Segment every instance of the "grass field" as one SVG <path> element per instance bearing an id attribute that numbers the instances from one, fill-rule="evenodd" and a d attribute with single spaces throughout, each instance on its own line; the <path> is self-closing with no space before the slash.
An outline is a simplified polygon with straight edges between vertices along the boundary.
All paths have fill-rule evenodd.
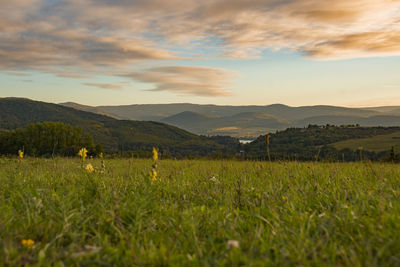
<path id="1" fill-rule="evenodd" d="M 389 151 L 393 146 L 397 152 L 400 151 L 400 132 L 391 134 L 383 135 L 374 136 L 376 137 L 357 139 L 351 139 L 339 142 L 332 144 L 337 150 L 348 148 L 355 150 L 359 149 L 361 146 L 365 150 L 377 152 Z"/>
<path id="2" fill-rule="evenodd" d="M 111 265 L 128 266 L 140 265 L 175 266 L 218 266 L 222 265 L 281 266 L 293 265 L 314 266 L 400 266 L 400 166 L 391 164 L 351 163 L 284 163 L 217 161 L 159 161 L 158 179 L 152 183 L 149 174 L 152 162 L 148 160 L 107 160 L 103 170 L 100 160 L 87 160 L 95 167 L 95 172 L 87 173 L 78 159 L 3 159 L 0 164 L 0 265 L 107 266 Z"/>

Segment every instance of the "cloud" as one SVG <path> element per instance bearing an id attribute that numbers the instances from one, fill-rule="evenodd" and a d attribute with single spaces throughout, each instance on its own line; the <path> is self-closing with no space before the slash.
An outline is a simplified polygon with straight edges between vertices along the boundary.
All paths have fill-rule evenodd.
<path id="1" fill-rule="evenodd" d="M 397 35 L 400 28 L 400 1 L 386 0 L 357 0 L 351 1 L 343 0 L 331 1 L 307 0 L 276 1 L 214 1 L 214 5 L 209 6 L 203 18 L 206 21 L 215 21 L 209 32 L 221 39 L 225 49 L 232 51 L 224 55 L 234 55 L 249 51 L 261 51 L 265 49 L 290 49 L 296 51 L 303 52 L 310 57 L 321 59 L 335 59 L 395 55 L 400 55 L 400 48 L 390 38 Z M 364 44 L 358 47 L 349 45 L 350 38 L 359 37 Z"/>
<path id="2" fill-rule="evenodd" d="M 39 70 L 64 77 L 82 78 L 99 74 L 112 76 L 116 73 L 129 72 L 143 65 L 149 68 L 159 61 L 184 60 L 183 51 L 198 55 L 193 59 L 224 57 L 239 59 L 259 57 L 262 51 L 269 49 L 275 50 L 286 49 L 297 51 L 313 59 L 337 59 L 361 57 L 400 55 L 399 35 L 400 31 L 400 0 L 338 0 L 332 1 L 310 0 L 159 0 L 12 0 L 0 0 L 0 70 L 17 72 Z M 201 82 L 194 90 L 193 72 L 179 74 L 181 78 L 189 80 L 187 85 L 197 94 L 224 94 L 223 86 L 212 87 L 208 93 L 206 88 L 201 89 Z M 184 90 L 181 83 L 173 90 L 171 86 L 177 84 L 156 82 L 158 90 L 178 91 L 189 94 L 190 89 Z M 140 73 L 149 75 L 153 74 L 152 78 L 137 76 L 142 80 L 155 80 L 153 76 L 157 67 Z M 180 72 L 174 66 L 168 75 Z M 167 72 L 158 70 L 164 77 Z"/>
<path id="3" fill-rule="evenodd" d="M 322 43 L 312 47 L 307 51 L 311 57 L 324 59 L 329 58 L 348 58 L 356 56 L 358 57 L 373 56 L 384 56 L 399 55 L 400 47 L 400 30 L 396 31 L 382 32 L 373 32 L 354 34 L 344 35 L 335 40 Z"/>
<path id="4" fill-rule="evenodd" d="M 115 38 L 108 37 L 78 36 L 71 36 L 67 34 L 63 36 L 58 36 L 58 34 L 35 34 L 31 33 L 24 35 L 12 35 L 8 37 L 1 38 L 0 49 L 0 68 L 7 69 L 39 69 L 45 67 L 64 66 L 68 67 L 89 68 L 103 68 L 117 66 L 123 66 L 138 60 L 151 60 L 176 59 L 169 51 L 153 48 L 139 42 L 131 43 L 130 41 L 120 42 Z"/>
<path id="5" fill-rule="evenodd" d="M 30 73 L 16 72 L 10 71 L 5 72 L 6 74 L 16 76 L 22 77 L 31 76 L 31 75 Z"/>
<path id="6" fill-rule="evenodd" d="M 122 86 L 118 84 L 110 84 L 94 83 L 84 83 L 84 85 L 89 86 L 101 88 L 103 89 L 118 90 L 122 88 Z"/>
<path id="7" fill-rule="evenodd" d="M 155 85 L 155 89 L 150 89 L 150 91 L 167 91 L 183 95 L 210 96 L 228 96 L 232 95 L 227 89 L 230 84 L 230 80 L 235 76 L 235 72 L 224 70 L 224 69 L 204 67 L 194 66 L 176 66 L 172 67 L 161 67 L 149 69 L 145 71 L 131 74 L 126 76 L 130 77 L 140 82 L 147 83 L 151 83 Z"/>
<path id="8" fill-rule="evenodd" d="M 116 29 L 112 27 L 112 20 L 107 19 L 107 10 L 103 10 L 99 4 L 92 10 L 83 10 L 90 7 L 85 0 L 80 3 L 73 1 L 25 0 L 10 1 L 0 0 L 0 70 L 42 70 L 51 72 L 57 75 L 78 72 L 80 75 L 70 74 L 77 77 L 82 76 L 82 72 L 97 72 L 126 67 L 138 61 L 157 60 L 171 60 L 179 58 L 173 52 L 163 48 L 149 39 L 141 37 L 135 31 L 127 32 L 127 28 Z M 105 24 L 99 25 L 87 19 L 102 9 L 103 19 L 97 18 Z M 66 72 L 58 70 L 67 68 L 72 70 Z"/>

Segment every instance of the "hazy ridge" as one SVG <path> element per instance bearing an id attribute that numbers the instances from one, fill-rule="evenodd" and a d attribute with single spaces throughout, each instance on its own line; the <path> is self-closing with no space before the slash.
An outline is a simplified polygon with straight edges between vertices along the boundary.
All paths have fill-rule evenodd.
<path id="1" fill-rule="evenodd" d="M 262 106 L 238 106 L 204 105 L 181 103 L 183 104 L 147 104 L 141 105 L 107 106 L 90 107 L 72 103 L 61 103 L 63 105 L 100 114 L 106 114 L 118 119 L 154 121 L 162 122 L 173 125 L 197 134 L 215 135 L 224 134 L 238 137 L 245 136 L 255 137 L 266 132 L 272 132 L 285 129 L 289 127 L 304 127 L 310 124 L 327 125 L 325 124 L 336 125 L 358 124 L 361 126 L 400 126 L 400 106 L 361 108 L 351 108 L 325 105 L 293 107 L 281 104 L 277 104 Z"/>

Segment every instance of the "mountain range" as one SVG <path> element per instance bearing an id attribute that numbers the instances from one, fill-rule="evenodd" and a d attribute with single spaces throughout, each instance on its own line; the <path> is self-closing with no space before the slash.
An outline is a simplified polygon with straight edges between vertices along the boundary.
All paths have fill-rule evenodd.
<path id="1" fill-rule="evenodd" d="M 80 126 L 85 134 L 87 133 L 93 136 L 95 143 L 101 143 L 107 152 L 128 151 L 135 150 L 150 151 L 154 147 L 160 148 L 164 153 L 172 156 L 199 155 L 203 156 L 218 152 L 225 153 L 238 144 L 237 139 L 226 137 L 210 137 L 200 136 L 167 124 L 159 122 L 124 120 L 120 120 L 104 115 L 95 113 L 103 113 L 100 109 L 93 108 L 94 113 L 55 104 L 19 98 L 0 98 L 0 130 L 5 131 L 19 128 L 23 128 L 32 123 L 51 121 L 57 121 L 76 126 Z"/>
<path id="2" fill-rule="evenodd" d="M 153 147 L 158 147 L 163 156 L 182 157 L 208 156 L 213 157 L 236 157 L 251 159 L 265 159 L 266 153 L 265 132 L 286 128 L 270 135 L 271 153 L 273 159 L 286 159 L 294 158 L 304 160 L 314 160 L 316 155 L 322 159 L 344 159 L 348 161 L 357 160 L 359 147 L 365 148 L 363 155 L 372 160 L 386 160 L 390 150 L 398 151 L 400 147 L 400 127 L 360 127 L 353 124 L 360 124 L 370 126 L 379 125 L 383 126 L 398 125 L 400 116 L 398 107 L 361 108 L 357 109 L 326 106 L 302 107 L 290 107 L 282 105 L 241 107 L 183 104 L 159 105 L 143 105 L 143 109 L 138 109 L 142 119 L 146 116 L 158 117 L 157 121 L 128 120 L 120 117 L 134 111 L 124 106 L 117 120 L 118 107 L 109 108 L 84 106 L 77 104 L 62 105 L 17 98 L 0 98 L 0 134 L 14 129 L 23 128 L 32 123 L 54 121 L 81 127 L 84 134 L 92 134 L 95 144 L 102 144 L 107 154 L 126 151 L 134 151 L 139 154 L 150 153 Z M 236 138 L 222 135 L 231 134 L 249 133 L 261 135 L 254 142 L 244 145 Z M 197 135 L 190 132 L 203 132 L 216 134 L 216 136 Z M 332 124 L 347 124 L 347 127 L 336 127 Z M 168 124 L 185 127 L 188 131 Z M 180 108 L 191 110 L 182 112 Z M 292 127 L 305 125 L 312 124 L 305 127 Z"/>
<path id="3" fill-rule="evenodd" d="M 361 108 L 351 108 L 325 105 L 293 107 L 280 104 L 261 106 L 231 106 L 184 104 L 151 104 L 116 106 L 87 106 L 69 102 L 61 105 L 81 110 L 109 116 L 117 119 L 161 122 L 178 127 L 196 134 L 207 135 L 228 135 L 238 137 L 255 137 L 268 132 L 273 132 L 291 127 L 305 127 L 311 124 L 322 125 L 345 125 L 376 126 L 400 126 L 400 106 Z"/>

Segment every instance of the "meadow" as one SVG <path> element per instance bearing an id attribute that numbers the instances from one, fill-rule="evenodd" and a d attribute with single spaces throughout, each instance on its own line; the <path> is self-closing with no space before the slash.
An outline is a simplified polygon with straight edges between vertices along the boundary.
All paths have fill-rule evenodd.
<path id="1" fill-rule="evenodd" d="M 338 150 L 349 148 L 349 149 L 356 150 L 362 147 L 366 150 L 371 151 L 377 152 L 390 151 L 393 146 L 396 152 L 400 150 L 400 132 L 396 132 L 394 133 L 374 136 L 374 137 L 355 139 L 351 139 L 338 142 L 331 145 Z"/>
<path id="2" fill-rule="evenodd" d="M 89 159 L 84 163 L 78 159 L 0 158 L 0 265 L 67 266 L 225 266 L 247 265 L 252 266 L 400 266 L 400 165 L 385 163 L 324 163 L 179 160 L 162 160 L 157 163 L 157 178 L 153 182 L 150 175 L 153 161 L 140 159 Z M 84 167 L 89 163 L 95 168 L 89 173 Z"/>

